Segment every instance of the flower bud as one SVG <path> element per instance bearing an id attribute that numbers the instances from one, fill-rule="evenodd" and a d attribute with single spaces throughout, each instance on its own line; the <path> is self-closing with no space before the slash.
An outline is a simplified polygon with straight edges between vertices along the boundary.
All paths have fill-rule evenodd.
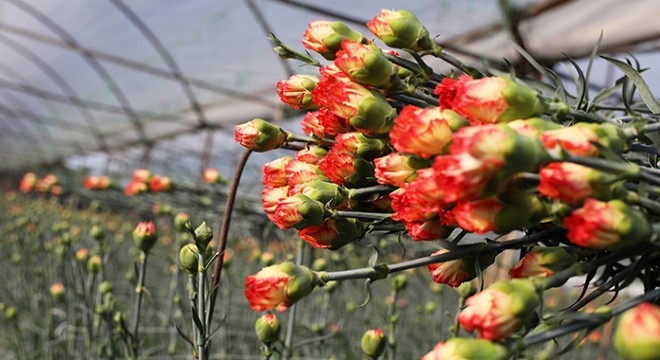
<path id="1" fill-rule="evenodd" d="M 279 127 L 261 119 L 255 119 L 241 125 L 237 125 L 235 128 L 235 140 L 240 143 L 243 147 L 250 149 L 257 152 L 263 152 L 279 148 L 286 143 L 287 133 Z"/>
<path id="2" fill-rule="evenodd" d="M 342 41 L 346 39 L 354 41 L 361 41 L 365 38 L 363 35 L 350 29 L 348 26 L 340 22 L 333 22 L 322 20 L 309 23 L 308 27 L 304 33 L 302 43 L 306 49 L 312 50 L 318 53 L 328 60 L 334 60 L 337 52 L 340 50 Z"/>
<path id="3" fill-rule="evenodd" d="M 350 124 L 361 131 L 377 134 L 385 134 L 391 130 L 396 111 L 387 101 L 385 97 L 377 91 L 368 89 L 361 85 L 352 81 L 342 73 L 325 67 L 321 69 L 323 75 L 317 86 L 312 92 L 314 102 L 326 108 L 336 116 L 349 120 Z"/>
<path id="4" fill-rule="evenodd" d="M 373 160 L 374 158 L 382 156 L 390 152 L 390 149 L 387 143 L 383 140 L 370 138 L 359 132 L 350 132 L 348 133 L 341 134 L 336 137 L 336 142 L 333 146 L 333 149 L 352 153 L 367 160 Z"/>
<path id="5" fill-rule="evenodd" d="M 464 282 L 459 286 L 456 289 L 462 300 L 463 299 L 464 300 L 468 298 L 476 293 L 476 289 L 473 283 L 474 282 L 468 281 L 470 282 Z"/>
<path id="6" fill-rule="evenodd" d="M 323 204 L 308 197 L 302 194 L 298 194 L 290 197 L 283 198 L 278 201 L 273 221 L 276 225 L 282 229 L 287 229 L 293 227 L 297 229 L 301 229 L 322 223 L 324 215 L 324 209 Z"/>
<path id="7" fill-rule="evenodd" d="M 264 344 L 268 345 L 278 340 L 280 335 L 281 328 L 279 320 L 275 314 L 267 313 L 269 314 L 265 314 L 258 319 L 255 324 L 255 331 L 258 339 Z"/>
<path id="8" fill-rule="evenodd" d="M 289 187 L 289 192 L 294 194 L 299 192 L 299 186 L 316 179 L 327 179 L 319 169 L 318 165 L 313 164 L 293 159 L 295 160 L 288 161 L 285 168 L 285 178 Z"/>
<path id="9" fill-rule="evenodd" d="M 348 191 L 343 187 L 331 182 L 318 179 L 316 179 L 304 184 L 300 188 L 300 193 L 307 196 L 311 199 L 333 207 L 343 203 L 348 199 Z"/>
<path id="10" fill-rule="evenodd" d="M 264 211 L 270 220 L 274 222 L 277 217 L 276 214 L 277 205 L 280 200 L 288 197 L 289 188 L 287 185 L 282 187 L 266 188 L 262 190 L 262 203 Z"/>
<path id="11" fill-rule="evenodd" d="M 132 181 L 140 183 L 147 184 L 153 175 L 153 174 L 150 170 L 146 169 L 138 169 L 134 171 Z"/>
<path id="12" fill-rule="evenodd" d="M 360 187 L 373 184 L 375 179 L 374 174 L 374 164 L 352 153 L 337 150 L 333 147 L 326 157 L 319 161 L 319 169 L 333 182 L 340 185 L 346 185 L 352 187 Z"/>
<path id="13" fill-rule="evenodd" d="M 615 153 L 620 153 L 626 147 L 626 136 L 620 127 L 609 124 L 593 124 L 579 123 L 569 127 L 564 127 L 559 129 L 546 131 L 541 134 L 540 139 L 549 150 L 558 147 L 574 155 L 593 157 L 598 156 L 600 151 L 593 143 L 599 144 Z"/>
<path id="14" fill-rule="evenodd" d="M 188 228 L 188 222 L 190 221 L 190 217 L 187 213 L 181 212 L 179 212 L 174 216 L 173 221 L 174 227 L 177 232 L 182 233 L 186 233 L 189 231 Z"/>
<path id="15" fill-rule="evenodd" d="M 564 225 L 568 230 L 567 238 L 573 243 L 580 246 L 601 249 L 614 250 L 631 245 L 648 237 L 651 233 L 651 228 L 644 214 L 632 208 L 622 201 L 616 199 L 605 203 L 588 197 L 582 207 L 572 212 L 570 216 L 563 218 Z"/>
<path id="16" fill-rule="evenodd" d="M 318 111 L 313 112 L 311 111 L 307 112 L 302 122 L 301 123 L 303 132 L 307 135 L 318 138 L 333 138 L 339 134 L 351 131 L 352 127 L 347 119 L 338 116 L 334 114 L 327 108 L 322 108 Z"/>
<path id="17" fill-rule="evenodd" d="M 38 179 L 34 173 L 29 172 L 24 175 L 19 184 L 19 190 L 24 193 L 28 193 L 32 191 L 35 187 Z"/>
<path id="18" fill-rule="evenodd" d="M 453 132 L 468 124 L 466 120 L 453 111 L 449 110 L 444 110 L 440 107 L 430 108 L 421 108 L 411 105 L 406 105 L 394 120 L 394 126 L 390 134 L 392 144 L 397 151 L 415 154 L 425 159 L 435 155 L 446 153 L 449 145 L 452 140 L 452 136 Z"/>
<path id="19" fill-rule="evenodd" d="M 366 331 L 363 336 L 361 340 L 361 346 L 363 354 L 370 359 L 377 359 L 383 352 L 387 343 L 387 338 L 383 332 L 379 329 L 372 329 Z"/>
<path id="20" fill-rule="evenodd" d="M 430 50 L 434 48 L 434 43 L 430 38 L 427 30 L 411 12 L 404 10 L 392 10 L 382 9 L 379 14 L 367 23 L 369 30 L 386 44 L 391 47 L 402 49 L 410 49 L 416 51 Z"/>
<path id="21" fill-rule="evenodd" d="M 397 72 L 394 66 L 385 56 L 379 48 L 371 44 L 363 44 L 359 42 L 344 40 L 341 44 L 342 50 L 336 53 L 337 57 L 334 64 L 351 78 L 358 83 L 369 86 L 382 89 L 388 89 L 398 83 Z"/>
<path id="22" fill-rule="evenodd" d="M 426 162 L 418 157 L 413 155 L 407 155 L 400 153 L 392 153 L 374 160 L 375 168 L 375 176 L 379 184 L 400 186 L 400 187 L 416 178 L 417 174 L 416 170 L 429 166 Z"/>
<path id="23" fill-rule="evenodd" d="M 499 233 L 506 233 L 516 229 L 525 228 L 535 224 L 546 215 L 545 208 L 536 195 L 517 191 L 509 191 L 497 197 L 487 198 L 469 202 L 461 202 L 456 205 L 452 211 L 458 225 L 463 229 L 481 234 L 491 231 Z"/>
<path id="24" fill-rule="evenodd" d="M 130 181 L 127 185 L 125 189 L 125 194 L 128 196 L 135 196 L 144 193 L 148 192 L 149 189 L 147 184 L 140 182 L 134 181 Z"/>
<path id="25" fill-rule="evenodd" d="M 318 82 L 318 77 L 307 75 L 297 74 L 292 76 L 287 80 L 280 80 L 277 84 L 277 92 L 282 102 L 286 103 L 294 109 L 307 109 L 317 107 L 317 105 L 313 102 L 311 92 L 316 86 Z"/>
<path id="26" fill-rule="evenodd" d="M 460 286 L 467 281 L 474 279 L 476 277 L 475 270 L 475 257 L 466 257 L 461 259 L 447 261 L 428 265 L 427 268 L 433 278 L 433 281 L 440 284 L 445 284 L 455 288 Z M 494 256 L 485 255 L 479 256 L 480 266 L 481 270 L 485 269 L 494 262 Z M 432 255 L 439 255 L 450 252 L 446 249 L 442 249 L 431 254 Z"/>
<path id="27" fill-rule="evenodd" d="M 458 79 L 445 78 L 435 89 L 435 93 L 439 95 L 441 107 L 453 110 L 470 121 L 471 125 L 492 124 L 533 117 L 542 114 L 547 106 L 540 98 L 536 91 L 516 83 L 511 79 L 500 77 L 487 77 L 479 79 L 474 79 L 468 76 L 462 76 Z"/>
<path id="28" fill-rule="evenodd" d="M 180 249 L 179 254 L 179 260 L 180 268 L 184 271 L 189 274 L 195 274 L 198 270 L 198 258 L 199 250 L 196 244 L 189 243 L 185 245 Z"/>
<path id="29" fill-rule="evenodd" d="M 157 239 L 157 235 L 155 225 L 150 221 L 146 222 L 141 222 L 138 224 L 133 232 L 133 238 L 135 242 L 137 248 L 141 250 L 146 253 L 153 247 Z"/>
<path id="30" fill-rule="evenodd" d="M 87 263 L 87 270 L 91 273 L 95 274 L 101 271 L 102 267 L 102 259 L 99 255 L 95 255 L 90 257 Z"/>
<path id="31" fill-rule="evenodd" d="M 469 332 L 478 329 L 479 337 L 493 341 L 498 341 L 506 338 L 521 328 L 523 324 L 536 310 L 541 303 L 541 299 L 531 281 L 526 279 L 514 279 L 509 281 L 500 281 L 495 283 L 487 289 L 480 292 L 467 299 L 466 303 L 467 307 L 460 312 L 457 319 L 461 326 Z"/>
<path id="32" fill-rule="evenodd" d="M 285 310 L 299 300 L 312 292 L 319 282 L 318 274 L 303 266 L 298 266 L 290 262 L 285 262 L 280 264 L 267 267 L 263 269 L 255 275 L 251 275 L 246 278 L 245 289 L 245 294 L 250 303 L 253 310 L 260 311 L 271 309 L 281 312 Z"/>
<path id="33" fill-rule="evenodd" d="M 393 284 L 393 287 L 398 291 L 404 290 L 408 283 L 408 275 L 404 273 L 400 273 L 396 275 L 395 275 L 392 280 Z"/>
<path id="34" fill-rule="evenodd" d="M 85 248 L 80 248 L 82 249 L 77 250 L 75 254 L 75 257 L 78 262 L 83 263 L 87 262 L 87 261 L 89 257 L 89 249 Z"/>
<path id="35" fill-rule="evenodd" d="M 94 225 L 90 230 L 90 236 L 97 241 L 102 241 L 105 237 L 105 232 L 102 227 L 98 226 L 99 225 Z"/>
<path id="36" fill-rule="evenodd" d="M 194 231 L 196 239 L 199 245 L 201 245 L 201 248 L 205 248 L 209 243 L 213 237 L 213 232 L 211 228 L 207 225 L 205 221 L 203 221 Z"/>
<path id="37" fill-rule="evenodd" d="M 322 224 L 307 227 L 299 231 L 299 237 L 310 244 L 313 248 L 324 248 L 332 250 L 338 249 L 351 242 L 361 238 L 364 234 L 364 227 L 361 221 L 351 218 L 326 218 Z"/>
<path id="38" fill-rule="evenodd" d="M 287 186 L 288 184 L 286 177 L 286 166 L 293 158 L 286 156 L 274 160 L 265 164 L 262 169 L 263 177 L 262 183 L 268 188 L 277 187 Z"/>
<path id="39" fill-rule="evenodd" d="M 617 351 L 623 360 L 652 360 L 657 359 L 660 352 L 660 307 L 649 302 L 645 302 L 640 304 L 636 307 L 625 312 L 619 320 L 614 338 L 614 344 Z"/>
<path id="40" fill-rule="evenodd" d="M 567 162 L 554 162 L 540 169 L 540 183 L 537 190 L 542 194 L 551 198 L 560 200 L 568 203 L 574 205 L 578 204 L 588 197 L 592 197 L 602 200 L 609 200 L 623 190 L 620 182 L 616 182 L 617 178 L 616 176 L 599 171 L 589 167 Z"/>
<path id="41" fill-rule="evenodd" d="M 545 162 L 548 156 L 546 150 L 540 141 L 529 137 L 518 134 L 505 125 L 483 125 L 460 128 L 453 136 L 450 151 L 452 155 L 468 154 L 496 169 L 498 176 L 505 177 L 523 171 L 535 171 L 539 164 Z"/>
<path id="42" fill-rule="evenodd" d="M 51 285 L 49 291 L 54 300 L 59 302 L 63 300 L 64 300 L 65 292 L 65 288 L 63 284 L 58 282 Z"/>
<path id="43" fill-rule="evenodd" d="M 104 281 L 99 284 L 99 292 L 103 295 L 111 293 L 113 290 L 113 284 L 108 281 Z"/>
<path id="44" fill-rule="evenodd" d="M 148 183 L 149 190 L 153 192 L 164 192 L 168 191 L 172 189 L 172 183 L 170 178 L 166 176 L 155 175 L 151 177 Z"/>
<path id="45" fill-rule="evenodd" d="M 85 179 L 84 183 L 84 187 L 89 190 L 102 190 L 107 189 L 113 186 L 112 182 L 110 178 L 106 176 L 90 176 Z"/>
<path id="46" fill-rule="evenodd" d="M 445 342 L 439 342 L 429 354 L 422 356 L 420 360 L 441 360 L 450 359 L 473 360 L 507 360 L 510 356 L 507 350 L 504 346 L 482 339 L 458 338 L 453 338 Z"/>
<path id="47" fill-rule="evenodd" d="M 213 168 L 206 168 L 203 172 L 202 180 L 204 183 L 213 184 L 226 184 L 227 180 L 223 177 L 217 169 Z"/>
<path id="48" fill-rule="evenodd" d="M 319 146 L 309 146 L 304 149 L 297 152 L 294 157 L 294 160 L 296 160 L 311 164 L 317 165 L 321 158 L 327 155 L 328 152 L 329 151 Z"/>
<path id="49" fill-rule="evenodd" d="M 545 120 L 541 118 L 537 117 L 523 120 L 521 119 L 512 121 L 506 124 L 518 134 L 533 138 L 539 138 L 541 134 L 545 131 L 554 130 L 562 128 L 562 126 L 551 121 Z"/>
<path id="50" fill-rule="evenodd" d="M 522 278 L 539 276 L 540 277 L 547 277 L 552 275 L 557 272 L 567 268 L 576 262 L 575 257 L 569 253 L 562 247 L 544 247 L 536 246 L 529 252 L 515 265 L 509 271 L 511 278 Z"/>

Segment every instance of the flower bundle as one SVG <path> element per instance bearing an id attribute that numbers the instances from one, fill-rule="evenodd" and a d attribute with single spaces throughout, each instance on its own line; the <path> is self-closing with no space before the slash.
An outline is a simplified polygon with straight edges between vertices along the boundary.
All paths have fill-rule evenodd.
<path id="1" fill-rule="evenodd" d="M 263 165 L 263 208 L 270 219 L 282 229 L 297 228 L 299 237 L 314 247 L 335 250 L 372 232 L 399 230 L 413 241 L 437 241 L 444 248 L 423 259 L 338 273 L 313 273 L 303 267 L 274 275 L 273 267 L 247 279 L 246 294 L 254 310 L 283 310 L 326 281 L 361 278 L 375 280 L 404 269 L 426 265 L 434 281 L 456 287 L 476 277 L 505 250 L 522 248 L 520 261 L 510 269 L 511 280 L 503 279 L 469 298 L 457 321 L 468 332 L 476 331 L 492 350 L 488 358 L 502 358 L 552 336 L 530 335 L 540 320 L 536 315 L 543 302 L 543 292 L 577 275 L 606 269 L 599 281 L 600 293 L 630 282 L 636 276 L 643 278 L 647 298 L 658 299 L 658 281 L 649 279 L 659 256 L 654 220 L 660 215 L 660 174 L 655 169 L 657 148 L 646 145 L 658 129 L 660 106 L 633 67 L 614 59 L 607 59 L 628 75 L 620 81 L 636 84 L 642 100 L 617 106 L 605 105 L 602 95 L 590 100 L 583 78 L 577 95 L 568 94 L 560 83 L 543 84 L 521 77 L 510 77 L 496 71 L 480 71 L 462 63 L 438 46 L 414 15 L 406 11 L 384 10 L 367 24 L 372 34 L 387 45 L 411 55 L 406 57 L 378 47 L 374 41 L 338 22 L 314 21 L 304 33 L 303 46 L 330 61 L 325 65 L 276 41 L 279 55 L 319 66 L 318 75 L 294 75 L 276 85 L 281 100 L 295 109 L 307 111 L 302 123 L 303 138 L 260 119 L 236 126 L 236 141 L 255 152 L 285 148 L 298 151 Z M 423 358 L 454 356 L 471 359 L 482 358 L 467 340 L 455 339 L 441 345 Z M 457 245 L 465 234 L 504 234 L 522 230 L 528 235 L 516 240 Z M 447 76 L 435 74 L 422 58 L 436 57 L 456 67 L 463 74 Z M 624 278 L 606 270 L 627 268 L 626 262 L 636 264 Z M 294 279 L 296 296 L 288 297 L 287 279 Z M 549 321 L 542 325 L 549 329 L 563 329 L 562 323 Z M 488 341 L 507 343 L 509 348 L 491 345 Z M 313 280 L 298 282 L 299 273 Z"/>

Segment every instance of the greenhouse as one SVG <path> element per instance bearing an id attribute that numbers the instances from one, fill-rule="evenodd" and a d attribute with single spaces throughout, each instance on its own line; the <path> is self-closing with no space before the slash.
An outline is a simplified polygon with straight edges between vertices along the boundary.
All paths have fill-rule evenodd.
<path id="1" fill-rule="evenodd" d="M 5 254 L 0 269 L 7 276 L 0 287 L 0 359 L 465 359 L 660 359 L 660 133 L 659 2 L 651 0 L 583 0 L 345 1 L 283 0 L 163 1 L 5 0 L 0 2 L 0 251 Z"/>

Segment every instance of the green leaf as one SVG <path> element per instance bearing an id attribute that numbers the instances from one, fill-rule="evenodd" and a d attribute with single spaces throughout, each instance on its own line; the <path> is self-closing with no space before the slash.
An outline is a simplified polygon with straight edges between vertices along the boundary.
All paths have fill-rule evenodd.
<path id="1" fill-rule="evenodd" d="M 567 60 L 573 65 L 577 72 L 578 77 L 575 81 L 577 85 L 577 99 L 576 108 L 579 109 L 586 107 L 588 100 L 588 85 L 587 80 L 584 74 L 578 64 L 567 54 L 563 53 Z"/>
<path id="2" fill-rule="evenodd" d="M 554 84 L 556 88 L 556 97 L 557 95 L 562 102 L 569 103 L 568 98 L 565 90 L 563 84 L 557 75 L 551 70 L 543 66 L 539 63 L 525 50 L 516 43 L 512 43 L 511 45 L 540 73 Z"/>
<path id="3" fill-rule="evenodd" d="M 616 59 L 601 55 L 600 57 L 616 66 L 618 68 L 637 86 L 640 96 L 649 109 L 651 110 L 653 114 L 660 114 L 660 103 L 653 95 L 648 85 L 636 69 L 629 65 Z"/>

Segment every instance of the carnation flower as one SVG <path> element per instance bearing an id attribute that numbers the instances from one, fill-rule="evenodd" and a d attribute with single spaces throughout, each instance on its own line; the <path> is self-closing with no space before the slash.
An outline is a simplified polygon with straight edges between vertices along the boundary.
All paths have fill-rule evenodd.
<path id="1" fill-rule="evenodd" d="M 240 143 L 243 147 L 259 152 L 271 150 L 279 148 L 286 143 L 287 133 L 277 126 L 269 123 L 267 121 L 260 119 L 255 119 L 253 120 L 235 127 L 235 140 Z"/>
<path id="2" fill-rule="evenodd" d="M 651 229 L 644 214 L 630 207 L 622 201 L 618 200 L 604 202 L 591 198 L 587 198 L 582 207 L 574 211 L 562 221 L 568 230 L 567 238 L 573 243 L 579 246 L 612 250 L 631 245 L 649 236 Z"/>
<path id="3" fill-rule="evenodd" d="M 277 92 L 282 102 L 286 103 L 294 109 L 307 109 L 317 107 L 317 105 L 313 102 L 311 92 L 316 86 L 319 80 L 316 76 L 296 74 L 291 76 L 289 79 L 277 81 Z"/>
<path id="4" fill-rule="evenodd" d="M 531 281 L 524 279 L 513 279 L 515 280 L 495 282 L 491 287 L 468 298 L 466 302 L 467 307 L 460 312 L 457 319 L 462 327 L 470 333 L 476 329 L 479 333 L 479 337 L 493 341 L 503 340 L 521 328 L 523 322 L 531 315 L 541 303 L 541 299 Z"/>
<path id="5" fill-rule="evenodd" d="M 614 339 L 614 344 L 619 355 L 625 360 L 650 360 L 657 359 L 660 352 L 660 307 L 648 302 L 644 302 L 627 311 L 622 315 L 618 323 Z"/>
<path id="6" fill-rule="evenodd" d="M 386 44 L 392 47 L 417 51 L 429 50 L 433 49 L 435 44 L 430 38 L 427 30 L 411 12 L 404 10 L 394 10 L 382 9 L 379 14 L 367 23 L 369 30 Z"/>
<path id="7" fill-rule="evenodd" d="M 504 346 L 481 339 L 459 338 L 450 338 L 447 342 L 438 342 L 432 351 L 421 357 L 421 360 L 507 360 L 510 356 L 507 350 Z"/>
<path id="8" fill-rule="evenodd" d="M 390 134 L 392 144 L 397 151 L 415 154 L 426 159 L 434 155 L 445 154 L 452 139 L 452 133 L 462 126 L 467 125 L 466 121 L 451 110 L 443 110 L 439 107 L 423 109 L 412 105 L 407 105 L 394 120 L 394 126 Z"/>
<path id="9" fill-rule="evenodd" d="M 305 266 L 298 266 L 290 262 L 286 262 L 264 268 L 256 274 L 248 276 L 245 283 L 245 295 L 250 303 L 252 309 L 258 311 L 263 311 L 273 309 L 280 312 L 285 310 L 299 300 L 313 291 L 319 280 L 318 275 Z"/>
<path id="10" fill-rule="evenodd" d="M 329 60 L 334 60 L 336 52 L 341 48 L 341 42 L 345 39 L 356 41 L 360 41 L 364 38 L 363 35 L 350 29 L 344 24 L 340 22 L 333 22 L 322 20 L 309 23 L 307 28 L 304 33 L 302 43 L 306 49 L 312 50 L 320 54 L 325 58 Z"/>

